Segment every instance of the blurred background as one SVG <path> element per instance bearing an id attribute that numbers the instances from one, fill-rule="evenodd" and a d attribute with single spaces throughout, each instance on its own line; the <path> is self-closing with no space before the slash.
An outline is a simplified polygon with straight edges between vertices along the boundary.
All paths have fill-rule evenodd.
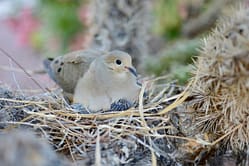
<path id="1" fill-rule="evenodd" d="M 28 77 L 34 78 L 41 85 L 46 88 L 51 88 L 55 87 L 55 83 L 49 79 L 43 68 L 42 60 L 47 57 L 54 57 L 59 56 L 71 51 L 90 48 L 104 50 L 120 49 L 130 53 L 134 60 L 135 65 L 143 76 L 153 76 L 168 75 L 170 79 L 175 80 L 181 85 L 185 85 L 190 76 L 191 64 L 193 60 L 198 54 L 197 50 L 201 47 L 201 38 L 209 33 L 222 13 L 229 13 L 233 5 L 238 5 L 238 3 L 243 1 L 243 5 L 248 5 L 248 0 L 242 0 L 238 1 L 230 0 L 123 0 L 10 0 L 0 0 L 0 48 L 7 52 L 13 59 L 0 52 L 0 84 L 9 86 L 13 89 L 19 90 L 23 92 L 38 92 L 42 90 Z M 16 63 L 16 62 L 24 68 L 30 75 L 29 77 Z"/>

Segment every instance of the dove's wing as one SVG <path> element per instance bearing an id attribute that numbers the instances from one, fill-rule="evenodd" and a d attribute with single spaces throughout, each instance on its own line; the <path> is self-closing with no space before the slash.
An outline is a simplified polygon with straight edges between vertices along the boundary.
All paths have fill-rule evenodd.
<path id="1" fill-rule="evenodd" d="M 91 63 L 95 58 L 101 54 L 99 51 L 91 50 L 79 50 L 81 51 L 77 51 L 69 53 L 63 56 L 58 57 L 52 60 L 45 60 L 44 63 L 45 66 L 49 75 L 65 92 L 74 94 L 73 93 L 80 76 L 81 78 L 88 69 Z"/>

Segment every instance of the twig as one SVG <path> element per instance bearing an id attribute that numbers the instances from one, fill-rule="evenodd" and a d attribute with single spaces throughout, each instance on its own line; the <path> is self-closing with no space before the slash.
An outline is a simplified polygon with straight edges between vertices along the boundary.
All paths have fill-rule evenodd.
<path id="1" fill-rule="evenodd" d="M 234 132 L 241 127 L 242 127 L 242 124 L 239 125 L 235 127 L 235 128 L 224 135 L 213 142 L 212 141 L 211 146 L 214 146 L 215 145 L 229 135 Z"/>
<path id="2" fill-rule="evenodd" d="M 99 129 L 97 129 L 97 137 L 96 141 L 95 156 L 95 165 L 97 166 L 101 166 L 101 157 L 100 142 L 100 138 Z"/>
<path id="3" fill-rule="evenodd" d="M 5 65 L 1 66 L 0 65 L 0 70 L 7 71 L 12 71 L 21 73 L 25 72 L 21 69 L 20 69 L 12 67 L 4 66 Z M 36 74 L 42 74 L 46 73 L 45 70 L 41 69 L 42 70 L 29 70 L 25 69 L 27 73 L 31 74 L 29 75 Z"/>
<path id="4" fill-rule="evenodd" d="M 14 72 L 12 70 L 11 74 L 16 85 L 18 89 L 19 91 L 20 89 L 21 94 L 24 95 L 22 91 L 21 90 L 20 84 L 18 82 L 16 78 L 16 76 Z M 13 64 L 11 63 L 11 59 L 9 59 L 9 64 L 11 67 L 12 68 L 13 68 Z"/>
<path id="5" fill-rule="evenodd" d="M 44 93 L 48 91 L 46 90 L 32 77 L 24 68 L 25 67 L 23 67 L 9 54 L 4 50 L 1 48 L 0 49 L 0 50 L 3 54 L 9 58 L 22 70 L 23 70 L 24 73 L 36 84 L 39 88 L 43 90 Z"/>

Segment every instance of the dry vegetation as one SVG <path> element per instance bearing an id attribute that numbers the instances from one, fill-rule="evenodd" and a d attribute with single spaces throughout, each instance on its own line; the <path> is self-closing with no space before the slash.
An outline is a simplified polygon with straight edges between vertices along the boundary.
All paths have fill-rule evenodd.
<path id="1" fill-rule="evenodd" d="M 248 48 L 249 39 L 249 10 L 241 7 L 233 16 L 226 17 L 220 21 L 217 28 L 213 31 L 209 37 L 205 38 L 203 47 L 196 63 L 196 68 L 194 72 L 194 76 L 190 84 L 191 88 L 190 89 L 194 98 L 192 102 L 192 107 L 195 111 L 195 124 L 197 132 L 209 134 L 209 139 L 214 140 L 226 134 L 228 135 L 222 142 L 222 144 L 228 143 L 226 144 L 235 151 L 242 151 L 246 149 L 248 145 L 249 135 L 248 129 L 249 87 L 248 85 L 249 81 L 249 46 Z"/>
<path id="2" fill-rule="evenodd" d="M 204 39 L 201 54 L 196 61 L 192 79 L 185 90 L 173 83 L 166 83 L 168 79 L 162 78 L 145 81 L 137 105 L 129 110 L 118 112 L 100 112 L 92 115 L 82 111 L 79 105 L 69 105 L 63 98 L 60 92 L 48 93 L 32 97 L 27 97 L 2 89 L 0 95 L 0 118 L 2 131 L 18 127 L 32 128 L 41 136 L 47 139 L 57 152 L 65 155 L 72 160 L 83 165 L 122 165 L 195 165 L 219 165 L 230 158 L 235 160 L 244 159 L 240 152 L 247 152 L 249 136 L 248 128 L 249 74 L 249 10 L 241 7 L 234 14 L 226 17 L 219 22 L 217 27 L 208 37 Z M 247 165 L 241 161 L 241 165 Z"/>
<path id="3" fill-rule="evenodd" d="M 186 92 L 182 92 L 182 87 L 177 87 L 174 83 L 166 84 L 159 84 L 160 81 L 165 82 L 165 78 L 157 80 L 146 81 L 142 90 L 139 101 L 136 107 L 123 112 L 101 112 L 94 114 L 81 113 L 79 105 L 70 105 L 66 103 L 62 96 L 57 96 L 61 93 L 55 94 L 50 93 L 32 97 L 23 97 L 18 95 L 14 95 L 7 91 L 2 90 L 1 98 L 2 105 L 1 118 L 3 130 L 8 130 L 14 127 L 25 127 L 32 128 L 40 135 L 44 137 L 52 144 L 56 151 L 61 153 L 67 156 L 74 161 L 80 160 L 88 165 L 96 163 L 116 165 L 121 164 L 132 164 L 140 162 L 144 163 L 148 162 L 148 165 L 151 165 L 151 161 L 162 164 L 166 163 L 176 163 L 175 157 L 169 155 L 176 149 L 170 146 L 168 138 L 173 138 L 186 139 L 188 138 L 173 135 L 177 130 L 172 123 L 168 112 L 172 110 L 178 105 L 182 103 L 187 96 Z M 146 86 L 147 88 L 147 97 L 142 97 Z M 10 96 L 4 97 L 7 93 Z"/>

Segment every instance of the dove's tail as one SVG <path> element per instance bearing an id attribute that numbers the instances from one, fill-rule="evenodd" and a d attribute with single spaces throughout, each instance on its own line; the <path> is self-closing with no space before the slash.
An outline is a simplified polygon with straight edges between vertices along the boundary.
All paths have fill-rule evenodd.
<path id="1" fill-rule="evenodd" d="M 51 58 L 46 58 L 48 59 L 43 60 L 43 64 L 47 73 L 48 73 L 51 78 L 55 81 L 55 76 L 53 71 L 51 67 L 51 62 L 55 59 Z"/>

